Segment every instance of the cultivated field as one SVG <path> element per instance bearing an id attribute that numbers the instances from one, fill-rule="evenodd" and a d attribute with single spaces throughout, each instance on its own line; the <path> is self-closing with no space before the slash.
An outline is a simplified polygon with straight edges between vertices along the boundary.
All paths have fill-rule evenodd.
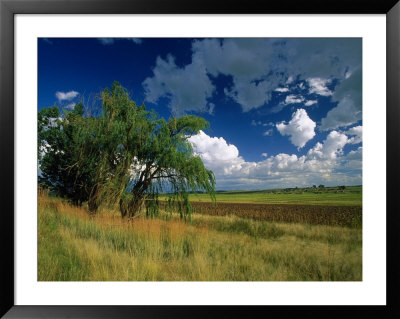
<path id="1" fill-rule="evenodd" d="M 254 203 L 277 204 L 319 205 L 330 206 L 362 206 L 362 186 L 353 186 L 342 189 L 338 189 L 338 187 L 310 188 L 298 188 L 270 190 L 256 191 L 225 191 L 216 193 L 216 198 L 218 203 L 224 202 L 235 203 Z M 209 195 L 205 194 L 192 194 L 190 198 L 193 201 L 206 202 L 210 201 Z"/>
<path id="2" fill-rule="evenodd" d="M 223 281 L 362 281 L 361 187 L 348 187 L 340 191 L 333 189 L 303 191 L 299 190 L 251 192 L 229 192 L 217 194 L 217 207 L 207 201 L 203 194 L 192 195 L 192 199 L 195 212 L 190 222 L 182 222 L 177 214 L 162 213 L 159 217 L 152 219 L 138 218 L 131 222 L 121 219 L 118 211 L 105 207 L 94 217 L 89 216 L 85 207 L 76 208 L 61 200 L 41 194 L 38 199 L 38 280 L 44 281 Z"/>

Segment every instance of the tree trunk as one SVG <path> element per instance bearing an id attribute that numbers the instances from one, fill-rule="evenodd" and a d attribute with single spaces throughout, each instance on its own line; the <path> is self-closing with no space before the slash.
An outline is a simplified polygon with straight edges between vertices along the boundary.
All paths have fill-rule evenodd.
<path id="1" fill-rule="evenodd" d="M 143 203 L 143 197 L 141 196 L 137 198 L 135 198 L 133 199 L 131 209 L 129 212 L 130 213 L 129 218 L 132 218 L 139 213 L 141 207 Z"/>
<path id="2" fill-rule="evenodd" d="M 125 199 L 121 198 L 119 203 L 120 207 L 121 217 L 124 218 L 127 216 L 128 209 L 127 207 L 127 203 L 123 200 Z"/>
<path id="3" fill-rule="evenodd" d="M 122 203 L 120 200 L 120 205 L 121 215 L 124 219 L 125 215 L 129 218 L 133 218 L 139 212 L 143 205 L 145 196 L 145 192 L 151 184 L 151 178 L 145 178 L 145 180 L 137 183 L 134 187 L 129 196 L 125 197 L 126 198 L 122 197 Z"/>
<path id="4" fill-rule="evenodd" d="M 127 218 L 132 218 L 138 214 L 142 206 L 144 200 L 143 195 L 136 195 L 136 196 L 121 198 L 120 201 L 120 208 L 121 216 L 122 218 L 129 217 Z"/>
<path id="5" fill-rule="evenodd" d="M 92 214 L 96 213 L 99 206 L 99 201 L 97 197 L 97 187 L 95 186 L 92 190 L 89 196 L 88 201 L 88 208 L 90 213 Z"/>
<path id="6" fill-rule="evenodd" d="M 96 213 L 99 206 L 98 202 L 97 201 L 94 196 L 92 197 L 90 197 L 88 201 L 88 205 L 89 211 L 91 214 L 95 214 Z"/>
<path id="7" fill-rule="evenodd" d="M 82 206 L 82 202 L 81 199 L 77 198 L 73 198 L 72 200 L 72 204 L 75 206 L 80 207 Z"/>

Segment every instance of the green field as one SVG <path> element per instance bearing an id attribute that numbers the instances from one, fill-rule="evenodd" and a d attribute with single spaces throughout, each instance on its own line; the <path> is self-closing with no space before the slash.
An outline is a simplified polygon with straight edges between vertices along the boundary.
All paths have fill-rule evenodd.
<path id="1" fill-rule="evenodd" d="M 216 193 L 216 198 L 217 202 L 246 203 L 289 204 L 316 205 L 325 205 L 334 206 L 338 205 L 353 206 L 362 206 L 362 186 L 350 186 L 341 191 L 336 187 L 326 187 L 322 189 L 303 188 L 287 190 L 273 190 L 251 191 L 225 191 Z M 191 194 L 189 198 L 193 201 L 210 201 L 209 195 L 205 194 Z"/>
<path id="2" fill-rule="evenodd" d="M 180 220 L 178 214 L 161 213 L 157 218 L 149 219 L 140 217 L 131 222 L 121 219 L 118 210 L 103 207 L 95 217 L 89 215 L 85 207 L 77 208 L 60 199 L 40 195 L 38 209 L 38 281 L 358 281 L 362 280 L 362 231 L 360 222 L 349 227 L 299 222 L 275 222 L 235 216 L 234 211 L 225 216 L 216 216 L 194 213 L 190 222 Z M 262 198 L 279 197 L 280 202 L 287 196 L 287 203 L 300 198 L 305 194 L 271 194 L 272 190 L 261 192 L 233 192 L 219 193 L 216 198 L 222 202 L 245 203 L 262 203 Z M 308 194 L 308 204 L 315 205 L 317 196 L 325 201 L 336 196 L 334 205 L 361 202 L 361 187 L 348 188 L 342 193 L 327 192 L 319 194 Z M 205 200 L 204 195 L 193 195 L 193 200 L 199 199 Z"/>

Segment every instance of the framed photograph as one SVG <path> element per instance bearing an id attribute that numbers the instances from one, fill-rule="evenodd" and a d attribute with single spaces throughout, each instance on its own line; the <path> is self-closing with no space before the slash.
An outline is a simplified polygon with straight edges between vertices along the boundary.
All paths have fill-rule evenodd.
<path id="1" fill-rule="evenodd" d="M 221 3 L 169 1 L 1 1 L 1 114 L 3 205 L 2 314 L 6 318 L 73 318 L 184 317 L 248 315 L 280 315 L 350 317 L 362 313 L 387 318 L 399 315 L 395 251 L 398 241 L 395 200 L 398 155 L 400 6 L 396 1 L 351 1 L 344 6 L 331 1 L 300 5 L 295 0 L 282 4 L 232 3 L 229 8 Z"/>

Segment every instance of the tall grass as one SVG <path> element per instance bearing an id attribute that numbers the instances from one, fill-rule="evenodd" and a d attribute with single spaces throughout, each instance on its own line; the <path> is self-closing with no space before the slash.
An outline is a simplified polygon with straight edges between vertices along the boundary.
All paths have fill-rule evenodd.
<path id="1" fill-rule="evenodd" d="M 236 216 L 220 216 L 194 215 L 190 224 L 182 222 L 177 215 L 162 215 L 156 219 L 137 219 L 132 222 L 122 221 L 118 213 L 110 210 L 101 211 L 96 217 L 90 217 L 85 209 L 73 207 L 62 201 L 40 193 L 38 215 L 38 280 L 43 281 L 247 281 L 315 281 L 325 280 L 353 281 L 362 279 L 362 235 L 360 229 L 317 225 L 276 223 L 240 218 Z"/>

